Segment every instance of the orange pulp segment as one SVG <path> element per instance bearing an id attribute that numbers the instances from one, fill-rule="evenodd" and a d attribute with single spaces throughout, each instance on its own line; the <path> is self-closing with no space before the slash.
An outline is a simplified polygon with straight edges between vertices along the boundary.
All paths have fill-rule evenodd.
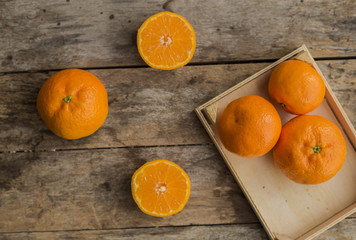
<path id="1" fill-rule="evenodd" d="M 137 170 L 132 177 L 131 185 L 133 198 L 140 209 L 145 213 L 152 216 L 161 217 L 169 216 L 180 212 L 184 207 L 189 199 L 191 186 L 189 177 L 188 176 L 183 169 L 173 162 L 166 160 L 155 160 L 146 163 Z"/>
<path id="2" fill-rule="evenodd" d="M 185 65 L 192 59 L 196 45 L 195 33 L 192 27 L 185 18 L 177 14 L 169 12 L 162 12 L 152 16 L 146 20 L 138 30 L 137 39 L 137 46 L 140 54 L 143 59 L 150 67 L 158 69 L 171 70 Z"/>

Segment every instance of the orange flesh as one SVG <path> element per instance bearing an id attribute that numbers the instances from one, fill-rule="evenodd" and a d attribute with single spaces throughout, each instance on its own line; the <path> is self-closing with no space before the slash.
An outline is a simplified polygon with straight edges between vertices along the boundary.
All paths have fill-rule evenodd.
<path id="1" fill-rule="evenodd" d="M 132 178 L 132 192 L 134 199 L 141 210 L 147 214 L 154 216 L 161 217 L 172 215 L 182 210 L 188 200 L 190 193 L 190 180 L 186 173 L 178 165 L 166 160 L 155 160 L 157 161 L 148 162 L 135 172 Z"/>
<path id="2" fill-rule="evenodd" d="M 168 12 L 162 12 L 151 17 L 145 21 L 138 31 L 137 43 L 139 52 L 144 61 L 153 68 L 168 70 L 183 66 L 189 62 L 193 56 L 196 44 L 195 41 L 195 34 L 193 29 L 186 19 L 181 16 L 180 15 Z"/>

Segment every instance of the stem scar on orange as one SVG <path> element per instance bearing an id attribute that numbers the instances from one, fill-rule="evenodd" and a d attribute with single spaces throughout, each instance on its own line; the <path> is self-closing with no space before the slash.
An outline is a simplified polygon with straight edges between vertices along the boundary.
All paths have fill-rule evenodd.
<path id="1" fill-rule="evenodd" d="M 151 67 L 153 68 L 165 70 L 171 70 L 186 65 L 192 58 L 195 52 L 196 42 L 195 33 L 192 27 L 185 18 L 177 14 L 169 12 L 162 12 L 152 16 L 145 21 L 139 29 L 137 35 L 137 45 L 139 53 L 144 61 Z"/>
<path id="2" fill-rule="evenodd" d="M 253 95 L 239 98 L 231 102 L 224 110 L 219 120 L 218 127 L 218 131 L 220 139 L 226 149 L 241 156 L 248 157 L 255 157 L 263 155 L 270 151 L 278 141 L 282 126 L 280 118 L 277 111 L 272 104 L 262 97 Z"/>
<path id="3" fill-rule="evenodd" d="M 321 76 L 311 65 L 303 61 L 294 59 L 296 60 L 288 60 L 280 64 L 273 70 L 269 79 L 268 90 L 270 97 L 276 102 L 280 104 L 285 111 L 293 114 L 300 115 L 305 114 L 310 112 L 319 106 L 323 100 L 325 95 L 325 85 Z"/>
<path id="4" fill-rule="evenodd" d="M 140 167 L 132 176 L 131 186 L 133 199 L 141 210 L 148 215 L 159 217 L 166 217 L 180 212 L 184 207 L 189 199 L 191 186 L 189 177 L 188 176 L 183 169 L 176 164 L 170 161 L 161 159 L 148 162 Z"/>
<path id="5" fill-rule="evenodd" d="M 48 128 L 55 134 L 60 137 L 67 139 L 77 139 L 88 136 L 95 132 L 104 122 L 108 113 L 108 99 L 106 89 L 99 79 L 93 73 L 78 69 L 68 69 L 60 71 L 53 75 L 44 83 L 39 92 L 37 99 L 37 108 L 40 116 Z"/>
<path id="6" fill-rule="evenodd" d="M 304 115 L 293 118 L 282 127 L 280 138 L 273 151 L 273 156 L 276 167 L 292 180 L 298 183 L 307 184 L 317 184 L 330 180 L 340 170 L 345 160 L 346 154 L 346 146 L 345 141 L 339 128 L 334 123 L 323 117 L 317 116 Z"/>

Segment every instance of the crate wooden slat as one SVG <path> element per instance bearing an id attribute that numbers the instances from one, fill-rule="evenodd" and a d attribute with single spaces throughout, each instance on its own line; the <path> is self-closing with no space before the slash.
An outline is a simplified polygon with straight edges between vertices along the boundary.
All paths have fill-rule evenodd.
<path id="1" fill-rule="evenodd" d="M 355 150 L 356 142 L 355 131 L 351 123 L 305 45 L 299 48 L 267 67 L 204 104 L 195 109 L 198 116 L 250 203 L 271 239 L 296 239 L 300 240 L 311 239 L 322 232 L 356 211 L 356 154 Z M 239 97 L 249 95 L 259 95 L 272 102 L 268 95 L 267 88 L 268 79 L 271 72 L 279 63 L 292 58 L 300 59 L 311 63 L 322 76 L 326 85 L 326 93 L 325 98 L 321 105 L 309 114 L 324 116 L 339 126 L 343 133 L 347 147 L 347 155 L 344 165 L 335 177 L 324 183 L 316 185 L 305 185 L 294 183 L 275 168 L 271 152 L 261 157 L 249 159 L 238 156 L 227 151 L 221 143 L 217 131 L 217 127 L 220 115 L 229 102 Z M 275 104 L 275 106 L 279 113 L 283 124 L 295 116 L 285 112 Z M 213 105 L 216 111 L 210 111 Z"/>

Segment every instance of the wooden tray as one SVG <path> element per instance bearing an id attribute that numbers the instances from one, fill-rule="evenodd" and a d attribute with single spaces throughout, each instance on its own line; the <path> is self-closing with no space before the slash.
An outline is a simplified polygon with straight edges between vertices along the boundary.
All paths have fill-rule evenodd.
<path id="1" fill-rule="evenodd" d="M 356 211 L 356 133 L 352 125 L 305 45 L 299 48 L 221 94 L 199 107 L 195 109 L 196 113 L 228 166 L 247 198 L 271 239 L 279 240 L 290 239 L 311 239 Z M 255 158 L 243 158 L 226 150 L 220 141 L 217 131 L 217 125 L 220 115 L 227 105 L 233 100 L 245 95 L 259 95 L 272 102 L 268 95 L 267 84 L 271 71 L 280 63 L 289 59 L 300 59 L 312 64 L 323 78 L 326 85 L 326 93 L 325 98 L 321 105 L 309 115 L 321 115 L 334 122 L 342 130 L 347 146 L 347 154 L 345 162 L 340 171 L 330 180 L 324 183 L 315 185 L 304 185 L 295 183 L 278 171 L 274 165 L 271 151 L 263 156 Z M 278 105 L 274 104 L 280 115 L 283 124 L 296 115 L 285 113 Z"/>

